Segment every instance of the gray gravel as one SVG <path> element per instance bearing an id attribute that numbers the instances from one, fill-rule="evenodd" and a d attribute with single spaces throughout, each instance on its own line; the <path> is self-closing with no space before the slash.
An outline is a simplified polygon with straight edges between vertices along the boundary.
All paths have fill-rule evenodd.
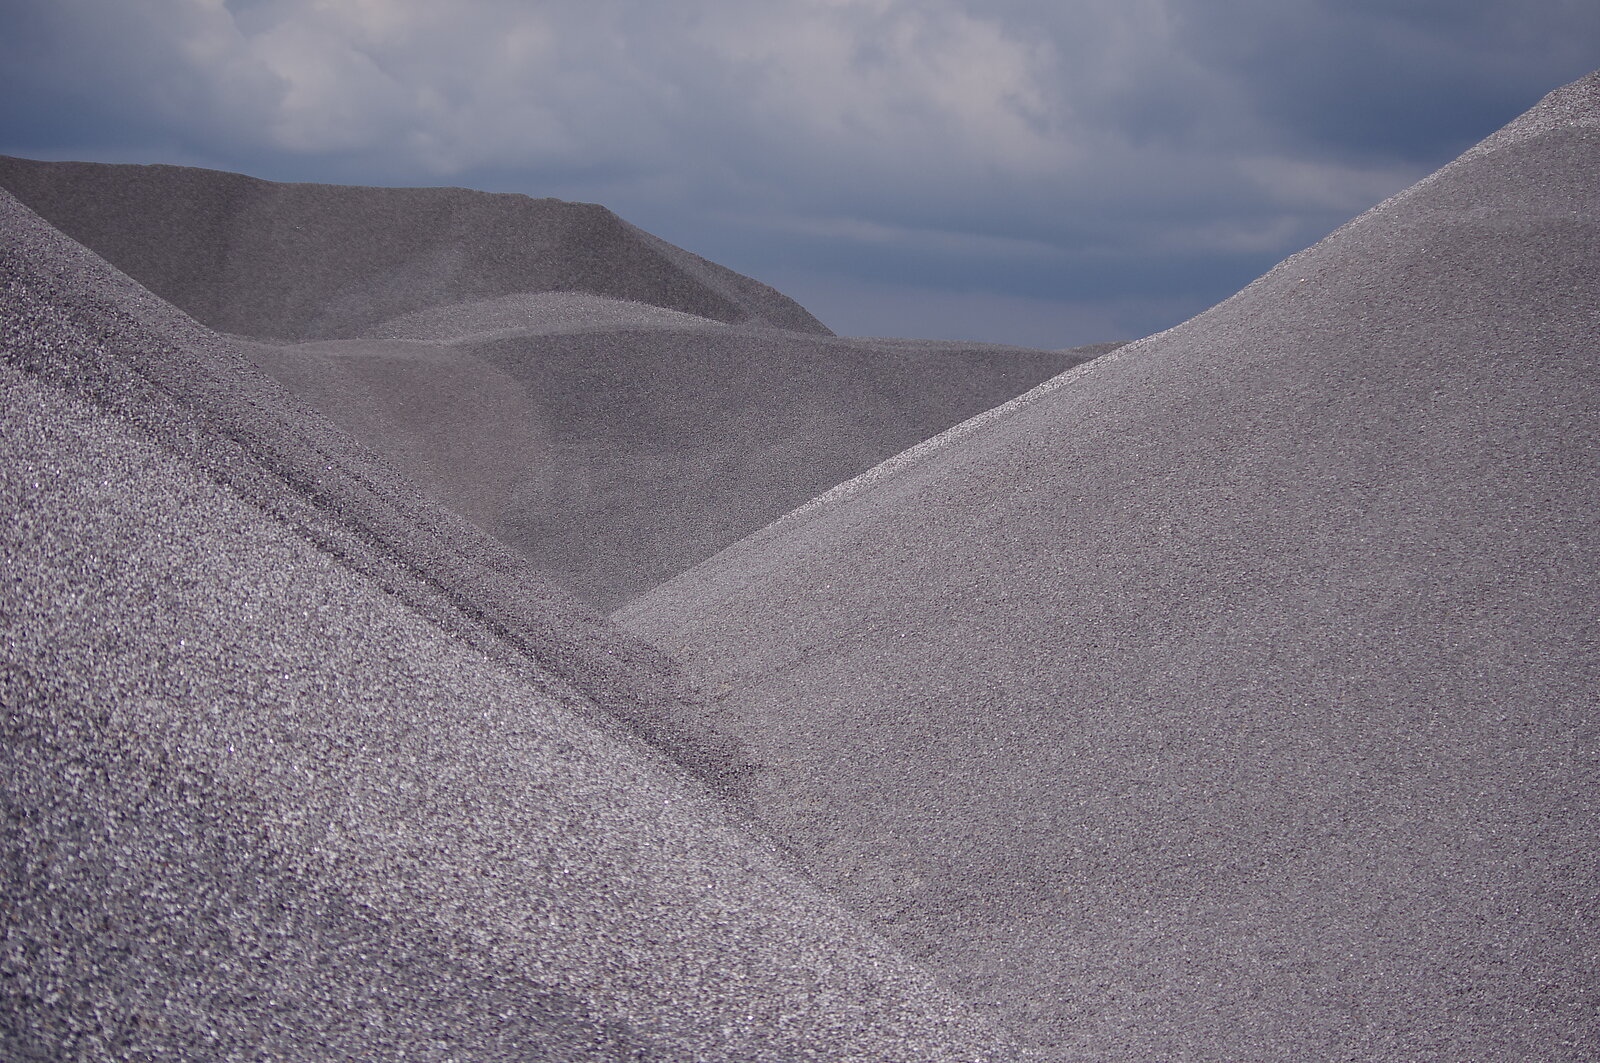
<path id="1" fill-rule="evenodd" d="M 769 287 L 641 231 L 598 205 L 450 188 L 376 188 L 269 182 L 237 174 L 187 167 L 38 161 L 0 156 L 0 184 L 42 217 L 202 323 L 229 333 L 294 340 L 351 337 L 395 317 L 429 309 L 529 292 L 580 292 L 638 302 L 721 321 L 750 322 L 824 335 L 830 332 L 799 305 Z"/>
<path id="2" fill-rule="evenodd" d="M 527 557 L 536 568 L 602 610 L 616 607 L 716 552 L 816 494 L 1088 358 L 1084 354 L 976 344 L 855 340 L 744 326 L 651 321 L 620 328 L 604 324 L 624 311 L 583 300 L 594 327 L 575 328 L 571 304 L 553 307 L 541 296 L 536 320 L 524 327 L 473 333 L 486 316 L 478 306 L 454 314 L 461 338 L 428 342 L 375 339 L 325 341 L 288 346 L 247 343 L 243 350 L 272 376 L 351 433 L 380 450 L 426 491 Z"/>
<path id="3" fill-rule="evenodd" d="M 1100 1060 L 1590 1061 L 1600 1057 L 1600 540 L 1600 313 L 1600 74 L 1558 92 L 1505 132 L 1188 323 L 1106 355 L 841 487 L 618 612 L 627 628 L 657 639 L 697 669 L 716 722 L 750 749 L 749 805 L 844 902 L 1048 1056 Z"/>
<path id="4" fill-rule="evenodd" d="M 964 1060 L 1014 1057 L 904 958 L 787 866 L 767 840 L 727 811 L 714 788 L 732 753 L 675 726 L 671 668 L 644 644 L 613 630 L 463 522 L 429 505 L 372 456 L 293 402 L 231 348 L 0 194 L 0 696 L 3 922 L 0 926 L 0 1058 L 8 1060 Z"/>

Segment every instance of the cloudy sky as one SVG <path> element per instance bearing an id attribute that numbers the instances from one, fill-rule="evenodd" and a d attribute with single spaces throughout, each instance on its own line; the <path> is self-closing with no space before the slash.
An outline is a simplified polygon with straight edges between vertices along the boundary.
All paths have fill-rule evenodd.
<path id="1" fill-rule="evenodd" d="M 451 0 L 0 0 L 0 152 L 37 158 L 185 163 L 279 179 L 390 185 L 453 185 L 602 202 L 641 227 L 785 290 L 840 333 L 986 339 L 1053 347 L 1139 336 L 1172 325 L 1235 291 L 1272 264 L 1437 167 L 1562 84 L 1600 66 L 1600 3 L 1588 0 Z"/>

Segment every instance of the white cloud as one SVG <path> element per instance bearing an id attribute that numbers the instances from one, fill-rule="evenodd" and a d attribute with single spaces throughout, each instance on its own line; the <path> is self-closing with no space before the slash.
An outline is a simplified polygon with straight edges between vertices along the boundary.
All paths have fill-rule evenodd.
<path id="1" fill-rule="evenodd" d="M 802 135 L 813 147 L 845 149 L 865 155 L 864 161 L 910 154 L 919 164 L 946 154 L 1029 171 L 1058 168 L 1065 160 L 1065 142 L 1058 136 L 1048 88 L 1055 54 L 1047 41 L 1019 39 L 997 21 L 972 14 L 957 4 L 930 0 L 823 0 L 810 3 L 726 6 L 717 19 L 701 24 L 697 51 L 726 68 L 732 83 L 746 90 L 747 117 L 755 128 L 771 122 L 779 135 Z"/>
<path id="2" fill-rule="evenodd" d="M 563 124 L 553 117 L 549 96 L 527 77 L 549 71 L 556 40 L 538 10 L 511 4 L 442 5 L 408 0 L 257 0 L 233 13 L 215 2 L 204 5 L 230 22 L 226 28 L 195 22 L 179 46 L 199 76 L 218 86 L 237 81 L 240 71 L 254 71 L 280 88 L 271 98 L 257 101 L 267 114 L 258 129 L 273 149 L 310 155 L 366 152 L 402 165 L 410 163 L 432 172 L 451 172 L 492 159 L 494 143 L 504 143 L 510 128 L 532 151 L 568 148 Z"/>
<path id="3" fill-rule="evenodd" d="M 776 167 L 810 156 L 846 157 L 877 175 L 913 166 L 1040 175 L 1059 171 L 1071 159 L 1055 94 L 1054 49 L 1045 38 L 1027 39 L 952 0 L 793 0 L 762 4 L 706 0 L 664 6 L 639 0 L 533 5 L 505 0 L 444 4 L 409 0 L 264 0 L 228 5 L 216 0 L 134 0 L 143 29 L 118 42 L 152 57 L 137 84 L 182 83 L 153 102 L 175 124 L 205 110 L 276 150 L 311 155 L 365 153 L 439 173 L 489 166 L 619 162 L 678 150 L 677 166 L 699 154 L 747 151 L 740 168 L 766 154 Z M 99 4 L 70 0 L 63 15 L 81 34 L 99 17 Z"/>

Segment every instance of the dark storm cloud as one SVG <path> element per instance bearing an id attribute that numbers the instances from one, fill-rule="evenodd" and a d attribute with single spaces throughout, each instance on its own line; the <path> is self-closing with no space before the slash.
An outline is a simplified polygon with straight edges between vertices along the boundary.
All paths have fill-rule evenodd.
<path id="1" fill-rule="evenodd" d="M 836 0 L 530 3 L 481 0 L 446 5 L 418 0 L 58 0 L 0 8 L 0 150 L 26 155 L 205 164 L 280 179 L 382 184 L 458 184 L 604 202 L 643 227 L 782 287 L 841 329 L 945 334 L 1041 342 L 1040 332 L 1080 322 L 1052 346 L 1154 330 L 1229 294 L 1250 277 L 1443 162 L 1560 83 L 1585 73 L 1600 53 L 1600 9 L 1587 2 L 1477 3 L 1273 0 L 1093 0 L 1067 5 L 1031 0 Z"/>
<path id="2" fill-rule="evenodd" d="M 1542 0 L 1514 5 L 1485 0 L 1349 0 L 1337 3 L 1296 0 L 1223 0 L 1180 6 L 1184 37 L 1205 63 L 1228 74 L 1272 134 L 1297 147 L 1356 157 L 1385 156 L 1428 163 L 1459 152 L 1491 128 L 1505 123 L 1558 82 L 1581 76 L 1595 65 L 1600 34 L 1600 7 L 1584 0 Z"/>

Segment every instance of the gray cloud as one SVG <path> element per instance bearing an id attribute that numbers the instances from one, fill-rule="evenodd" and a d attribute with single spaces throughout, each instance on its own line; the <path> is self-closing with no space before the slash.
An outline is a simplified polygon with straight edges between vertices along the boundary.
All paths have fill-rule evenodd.
<path id="1" fill-rule="evenodd" d="M 204 164 L 280 179 L 466 185 L 601 201 L 650 230 L 774 283 L 795 278 L 825 321 L 831 308 L 882 331 L 1019 338 L 1062 327 L 1057 346 L 1109 338 L 1104 329 L 1153 330 L 1226 295 L 1263 268 L 1440 164 L 1562 82 L 1584 74 L 1600 52 L 1600 9 L 1585 0 L 1531 0 L 1521 3 L 1349 0 L 1089 0 L 1069 5 L 1030 0 L 795 0 L 755 4 L 733 0 L 555 2 L 384 0 L 59 0 L 0 8 L 0 150 L 25 155 Z M 864 311 L 866 292 L 884 296 L 879 312 Z"/>

